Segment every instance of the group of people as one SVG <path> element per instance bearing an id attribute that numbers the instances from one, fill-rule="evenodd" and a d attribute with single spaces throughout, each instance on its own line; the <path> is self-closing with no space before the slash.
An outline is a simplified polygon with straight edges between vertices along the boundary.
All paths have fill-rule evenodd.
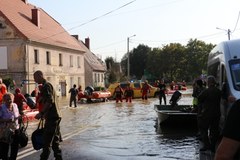
<path id="1" fill-rule="evenodd" d="M 62 160 L 62 154 L 60 146 L 61 137 L 60 128 L 61 115 L 56 98 L 56 94 L 54 89 L 51 83 L 46 80 L 42 71 L 39 70 L 34 73 L 34 80 L 39 86 L 38 96 L 36 96 L 36 103 L 39 104 L 39 113 L 34 117 L 37 119 L 43 119 L 44 121 L 43 146 L 42 152 L 40 156 L 40 160 L 47 160 L 51 152 L 50 147 L 54 152 L 54 156 L 56 160 Z M 7 160 L 16 160 L 18 152 L 20 139 L 19 134 L 20 130 L 19 129 L 21 117 L 21 114 L 23 114 L 23 102 L 27 102 L 27 98 L 22 95 L 19 89 L 15 89 L 15 94 L 8 92 L 6 87 L 3 83 L 0 77 L 0 130 L 6 129 L 6 127 L 11 127 L 14 131 L 11 142 L 0 141 L 0 159 Z"/>
<path id="2" fill-rule="evenodd" d="M 236 101 L 234 98 L 230 97 L 229 100 L 234 103 L 229 112 L 223 131 L 221 131 L 219 126 L 221 113 L 220 108 L 220 102 L 223 97 L 224 93 L 217 87 L 217 83 L 214 76 L 208 76 L 205 84 L 201 79 L 196 80 L 193 87 L 193 103 L 194 109 L 192 111 L 197 112 L 199 135 L 200 133 L 200 139 L 204 145 L 200 149 L 200 151 L 205 151 L 209 150 L 215 153 L 216 152 L 215 156 L 215 160 L 230 159 L 235 159 L 234 157 L 240 148 L 240 128 L 238 124 L 240 115 L 240 100 Z"/>
<path id="3" fill-rule="evenodd" d="M 214 153 L 219 139 L 220 143 L 216 151 L 215 158 L 216 160 L 227 159 L 233 159 L 240 147 L 240 128 L 238 123 L 240 120 L 240 100 L 235 100 L 234 98 L 230 97 L 233 104 L 229 112 L 225 126 L 221 134 L 219 127 L 220 115 L 220 103 L 223 93 L 218 89 L 215 78 L 212 76 L 208 76 L 207 81 L 207 86 L 204 86 L 203 80 L 197 80 L 194 84 L 193 93 L 195 110 L 198 114 L 198 124 L 199 130 L 203 144 L 203 146 L 200 151 L 212 150 Z M 50 147 L 54 152 L 54 156 L 56 160 L 62 160 L 62 152 L 60 146 L 61 138 L 60 127 L 61 115 L 56 98 L 56 94 L 52 84 L 47 81 L 42 72 L 39 70 L 34 73 L 34 79 L 36 83 L 41 84 L 41 86 L 37 102 L 41 103 L 41 108 L 35 118 L 38 119 L 44 119 L 45 123 L 44 122 L 43 148 L 40 157 L 41 160 L 47 160 L 51 152 Z M 19 117 L 21 117 L 21 107 L 19 107 L 17 103 L 14 103 L 15 95 L 8 92 L 0 77 L 0 128 L 7 124 L 15 124 L 14 125 L 15 129 L 12 142 L 10 144 L 5 142 L 0 142 L 0 157 L 4 160 L 15 160 L 17 156 L 19 145 Z M 122 102 L 122 96 L 125 95 L 126 101 L 132 103 L 133 90 L 128 82 L 128 85 L 124 93 L 120 85 L 120 84 L 115 88 L 116 102 Z M 146 80 L 141 89 L 142 93 L 142 99 L 146 99 L 148 98 L 147 94 L 151 88 Z M 163 81 L 159 83 L 160 94 L 163 99 L 166 105 L 165 92 L 166 86 Z M 20 94 L 19 90 L 16 90 L 16 94 Z M 76 87 L 77 86 L 73 86 L 75 92 Z M 8 154 L 10 148 L 10 158 Z M 13 125 L 6 125 L 11 126 Z"/>
<path id="4" fill-rule="evenodd" d="M 127 82 L 127 85 L 125 89 L 123 90 L 119 82 L 118 84 L 114 91 L 113 95 L 115 95 L 116 103 L 121 102 L 123 101 L 123 97 L 127 100 L 125 101 L 131 103 L 133 98 L 134 94 L 133 88 L 130 86 L 130 82 Z M 150 93 L 150 87 L 151 89 L 150 84 L 149 86 L 147 79 L 142 85 L 141 90 L 142 96 L 142 100 L 147 100 L 148 98 L 148 93 Z"/>
<path id="5" fill-rule="evenodd" d="M 132 102 L 133 94 L 134 94 L 133 91 L 132 86 L 131 88 L 130 83 L 129 81 L 126 88 L 124 92 L 120 85 L 120 84 L 119 82 L 116 88 L 115 87 L 114 93 L 116 101 L 117 104 L 120 100 L 121 103 L 124 95 L 125 98 L 127 103 L 128 102 L 131 103 Z"/>
<path id="6" fill-rule="evenodd" d="M 127 82 L 127 85 L 125 89 L 123 90 L 119 82 L 118 84 L 114 91 L 114 94 L 116 99 L 116 103 L 124 101 L 123 100 L 123 96 L 126 100 L 126 102 L 130 102 L 131 104 L 134 92 L 132 87 L 130 86 L 130 82 Z M 156 83 L 156 87 L 160 88 L 159 89 L 159 97 L 160 105 L 162 104 L 162 100 L 166 106 L 166 93 L 165 95 L 166 90 L 166 86 L 163 80 L 159 81 Z M 151 90 L 151 86 L 149 84 L 147 80 L 144 80 L 146 81 L 142 84 L 141 91 L 141 96 L 142 100 L 147 100 L 149 96 L 149 94 Z"/>

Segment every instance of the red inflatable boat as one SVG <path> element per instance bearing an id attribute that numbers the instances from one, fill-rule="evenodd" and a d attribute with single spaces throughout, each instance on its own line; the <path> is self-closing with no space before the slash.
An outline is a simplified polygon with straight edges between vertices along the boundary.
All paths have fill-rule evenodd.
<path id="1" fill-rule="evenodd" d="M 82 91 L 78 93 L 78 100 L 81 100 L 82 98 L 89 99 L 102 99 L 100 100 L 104 101 L 108 98 L 111 97 L 111 92 L 109 91 L 93 91 L 91 95 L 89 95 L 85 93 Z"/>
<path id="2" fill-rule="evenodd" d="M 25 104 L 23 107 L 24 116 L 23 117 L 23 121 L 26 122 L 27 120 L 30 121 L 37 120 L 33 117 L 35 117 L 35 115 L 39 113 L 38 109 L 32 109 L 27 105 Z"/>

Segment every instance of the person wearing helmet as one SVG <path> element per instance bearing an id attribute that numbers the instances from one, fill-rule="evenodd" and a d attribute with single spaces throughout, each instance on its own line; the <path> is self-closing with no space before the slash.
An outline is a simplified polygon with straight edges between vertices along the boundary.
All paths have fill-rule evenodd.
<path id="1" fill-rule="evenodd" d="M 133 94 L 133 90 L 130 86 L 130 82 L 128 82 L 128 84 L 125 90 L 124 94 L 126 101 L 127 102 L 131 103 L 132 102 Z"/>
<path id="2" fill-rule="evenodd" d="M 114 94 L 116 98 L 116 103 L 120 102 L 118 101 L 122 102 L 123 90 L 120 85 L 120 83 L 118 83 L 117 87 L 115 89 Z"/>
<path id="3" fill-rule="evenodd" d="M 143 99 L 147 100 L 148 98 L 148 93 L 150 93 L 150 87 L 147 80 L 146 80 L 142 86 L 141 90 L 142 94 L 142 100 L 145 100 Z"/>

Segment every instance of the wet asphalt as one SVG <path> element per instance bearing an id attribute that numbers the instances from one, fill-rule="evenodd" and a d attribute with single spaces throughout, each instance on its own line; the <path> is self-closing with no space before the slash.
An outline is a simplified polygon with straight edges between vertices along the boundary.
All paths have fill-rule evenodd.
<path id="1" fill-rule="evenodd" d="M 199 152 L 199 143 L 195 136 L 196 134 L 196 130 L 173 130 L 175 129 L 165 130 L 156 125 L 157 115 L 154 110 L 154 104 L 158 104 L 159 102 L 158 98 L 151 98 L 146 101 L 139 99 L 134 99 L 131 104 L 124 102 L 116 104 L 114 100 L 106 102 L 86 104 L 84 103 L 78 103 L 78 108 L 72 108 L 68 107 L 68 99 L 65 98 L 60 101 L 61 110 L 63 117 L 61 124 L 61 130 L 63 137 L 63 141 L 61 144 L 63 159 L 66 160 L 163 160 L 173 160 L 177 159 L 190 160 L 202 160 L 207 159 L 212 160 L 212 156 L 202 156 Z M 18 156 L 18 160 L 38 160 L 40 156 L 41 151 L 35 151 L 32 147 L 30 140 L 27 147 L 20 149 Z M 32 131 L 37 128 L 38 121 L 29 122 L 28 132 L 30 138 Z M 191 97 L 185 96 L 181 103 L 191 103 Z M 53 154 L 52 152 L 48 160 L 54 160 Z M 166 98 L 169 100 L 170 96 Z"/>

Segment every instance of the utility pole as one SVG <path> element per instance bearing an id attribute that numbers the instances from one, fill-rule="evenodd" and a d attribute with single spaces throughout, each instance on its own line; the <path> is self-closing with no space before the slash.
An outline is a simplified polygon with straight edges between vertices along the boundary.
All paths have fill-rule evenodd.
<path id="1" fill-rule="evenodd" d="M 127 75 L 129 81 L 130 79 L 130 59 L 129 46 L 129 42 L 130 38 L 135 36 L 137 35 L 133 35 L 129 37 L 127 37 L 127 51 L 128 59 L 127 63 L 128 61 L 127 66 Z"/>
<path id="2" fill-rule="evenodd" d="M 231 32 L 229 28 L 227 31 L 228 36 L 228 40 L 230 40 L 230 36 Z"/>
<path id="3" fill-rule="evenodd" d="M 229 29 L 225 30 L 227 29 L 224 29 L 216 27 L 216 29 L 222 30 L 227 32 L 228 38 L 229 41 L 230 39 L 231 30 Z"/>

